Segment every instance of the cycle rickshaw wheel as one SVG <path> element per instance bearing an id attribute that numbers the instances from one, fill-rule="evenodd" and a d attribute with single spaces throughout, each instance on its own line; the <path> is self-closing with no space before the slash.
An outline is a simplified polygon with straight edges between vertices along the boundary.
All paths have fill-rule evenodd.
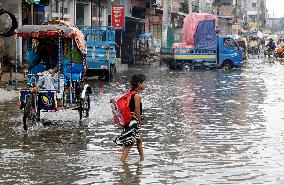
<path id="1" fill-rule="evenodd" d="M 89 117 L 90 104 L 90 100 L 89 93 L 86 94 L 87 98 L 86 101 L 88 102 L 85 102 L 86 107 L 85 108 L 86 113 L 86 117 Z"/>
<path id="2" fill-rule="evenodd" d="M 79 112 L 80 121 L 83 117 L 84 112 L 85 113 L 85 117 L 89 117 L 90 104 L 90 100 L 89 93 L 86 92 L 84 98 L 80 98 L 80 106 L 78 110 Z"/>
<path id="3" fill-rule="evenodd" d="M 40 108 L 38 104 L 37 100 L 36 100 L 30 96 L 29 96 L 26 101 L 24 109 L 23 120 L 23 127 L 26 132 L 28 128 L 28 121 L 40 121 Z M 36 108 L 37 111 L 35 111 L 35 106 Z"/>
<path id="4" fill-rule="evenodd" d="M 23 118 L 23 127 L 26 132 L 27 130 L 27 121 L 30 117 L 31 105 L 30 97 L 29 97 L 26 102 L 25 104 Z"/>

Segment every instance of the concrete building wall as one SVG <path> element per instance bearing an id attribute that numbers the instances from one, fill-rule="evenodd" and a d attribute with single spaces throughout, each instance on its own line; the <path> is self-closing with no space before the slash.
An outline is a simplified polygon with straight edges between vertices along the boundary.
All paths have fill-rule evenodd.
<path id="1" fill-rule="evenodd" d="M 18 21 L 18 24 L 21 25 L 22 23 L 21 2 L 20 4 L 18 0 L 11 0 L 7 1 L 1 1 L 1 6 L 8 11 L 14 14 Z M 15 60 L 16 56 L 15 51 L 16 51 L 15 46 L 16 48 L 15 42 L 15 38 L 13 35 L 12 37 L 4 38 L 2 38 L 2 42 L 0 44 L 2 43 L 3 44 L 2 46 L 3 56 L 5 56 L 9 57 L 10 60 Z M 22 39 L 19 39 L 18 44 L 21 45 L 22 41 Z M 21 62 L 21 51 L 20 53 L 18 56 Z M 20 52 L 21 50 L 21 46 L 19 49 Z"/>
<path id="2" fill-rule="evenodd" d="M 258 29 L 264 29 L 265 27 L 266 20 L 267 16 L 266 7 L 266 0 L 242 0 L 247 3 L 246 4 L 247 10 L 245 16 L 246 14 L 246 16 L 245 20 L 249 23 L 251 27 L 254 27 Z"/>
<path id="3" fill-rule="evenodd" d="M 30 12 L 27 12 L 29 19 L 28 24 L 41 24 L 45 21 L 52 20 L 65 19 L 63 20 L 69 21 L 74 24 L 78 23 L 76 12 L 78 7 L 77 4 L 82 4 L 83 10 L 80 10 L 83 16 L 83 20 L 80 22 L 86 25 L 92 25 L 92 19 L 101 20 L 101 25 L 106 26 L 108 22 L 108 15 L 107 8 L 110 7 L 109 4 L 114 1 L 108 0 L 106 3 L 102 0 L 101 13 L 100 19 L 98 14 L 92 16 L 92 11 L 95 11 L 91 8 L 91 4 L 93 7 L 97 5 L 90 0 L 64 0 L 64 2 L 60 1 L 52 0 L 49 1 L 49 4 L 41 4 L 37 5 L 31 4 L 27 4 L 23 1 L 15 0 L 10 0 L 8 1 L 1 1 L 1 6 L 15 15 L 18 21 L 19 25 L 22 25 L 22 21 L 23 19 L 22 15 L 23 11 L 23 2 L 30 10 Z M 16 40 L 13 36 L 9 38 L 2 38 L 1 45 L 3 55 L 8 57 L 11 60 L 15 60 L 16 56 L 15 54 L 16 48 Z M 20 37 L 18 40 L 18 54 L 19 52 L 18 58 L 21 65 L 22 62 L 23 55 L 22 52 L 22 40 Z M 119 3 L 125 4 L 126 8 L 126 13 L 128 16 L 130 11 L 129 0 L 125 1 L 119 0 L 118 4 Z M 44 10 L 40 13 L 35 11 L 37 10 L 36 6 L 44 6 Z M 42 16 L 44 17 L 38 20 L 37 16 Z M 64 12 L 62 15 L 62 11 Z"/>

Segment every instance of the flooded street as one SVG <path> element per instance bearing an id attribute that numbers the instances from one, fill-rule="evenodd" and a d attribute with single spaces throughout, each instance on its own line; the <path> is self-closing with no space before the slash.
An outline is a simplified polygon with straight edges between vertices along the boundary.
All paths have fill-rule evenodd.
<path id="1" fill-rule="evenodd" d="M 43 124 L 33 125 L 27 133 L 24 132 L 21 123 L 21 113 L 16 106 L 16 101 L 0 103 L 0 184 L 150 184 L 283 184 L 284 154 L 284 66 L 279 62 L 269 63 L 263 60 L 251 59 L 240 69 L 227 72 L 220 70 L 199 70 L 177 71 L 169 70 L 166 66 L 160 67 L 137 66 L 119 74 L 111 83 L 107 83 L 96 81 L 90 82 L 93 89 L 90 117 L 79 122 L 79 114 L 75 111 L 68 111 L 52 113 L 43 113 L 42 120 Z M 131 151 L 126 163 L 120 162 L 121 147 L 115 146 L 112 140 L 122 131 L 112 124 L 112 115 L 109 102 L 110 98 L 117 97 L 127 90 L 126 84 L 134 73 L 145 73 L 148 78 L 147 88 L 142 92 L 143 98 L 143 105 L 146 123 L 142 127 L 141 132 L 143 136 L 145 155 L 145 159 L 141 161 L 135 146 Z"/>

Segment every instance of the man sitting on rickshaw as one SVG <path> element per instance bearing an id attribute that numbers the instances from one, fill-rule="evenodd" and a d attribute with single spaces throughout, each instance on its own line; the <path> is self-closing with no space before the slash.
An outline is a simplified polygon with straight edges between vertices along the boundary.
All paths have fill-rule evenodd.
<path id="1" fill-rule="evenodd" d="M 38 87 L 50 90 L 56 90 L 58 89 L 57 84 L 58 86 L 58 68 L 57 70 L 58 53 L 57 42 L 54 40 L 44 39 L 40 39 L 37 47 L 36 54 L 35 58 L 32 60 L 28 68 L 29 70 L 30 71 L 40 64 L 43 66 L 41 70 L 35 72 L 39 75 L 37 86 L 38 84 Z"/>
<path id="2" fill-rule="evenodd" d="M 266 46 L 268 49 L 275 50 L 276 46 L 272 38 L 271 39 L 270 37 L 269 42 Z"/>
<path id="3" fill-rule="evenodd" d="M 250 51 L 249 49 L 250 52 L 249 53 L 253 54 L 251 55 L 258 54 L 259 51 L 257 39 L 254 38 L 250 40 L 249 45 L 249 47 Z"/>

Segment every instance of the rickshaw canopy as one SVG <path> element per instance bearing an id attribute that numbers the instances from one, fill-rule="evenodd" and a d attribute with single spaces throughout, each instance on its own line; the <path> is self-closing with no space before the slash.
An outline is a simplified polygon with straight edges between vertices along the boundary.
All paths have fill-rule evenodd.
<path id="1" fill-rule="evenodd" d="M 19 26 L 15 33 L 17 37 L 30 38 L 57 38 L 55 37 L 68 38 L 75 39 L 76 45 L 80 51 L 83 55 L 86 55 L 87 50 L 86 46 L 86 42 L 83 33 L 75 26 L 68 22 L 64 21 L 49 21 L 47 22 L 46 22 L 42 25 L 27 25 Z"/>

